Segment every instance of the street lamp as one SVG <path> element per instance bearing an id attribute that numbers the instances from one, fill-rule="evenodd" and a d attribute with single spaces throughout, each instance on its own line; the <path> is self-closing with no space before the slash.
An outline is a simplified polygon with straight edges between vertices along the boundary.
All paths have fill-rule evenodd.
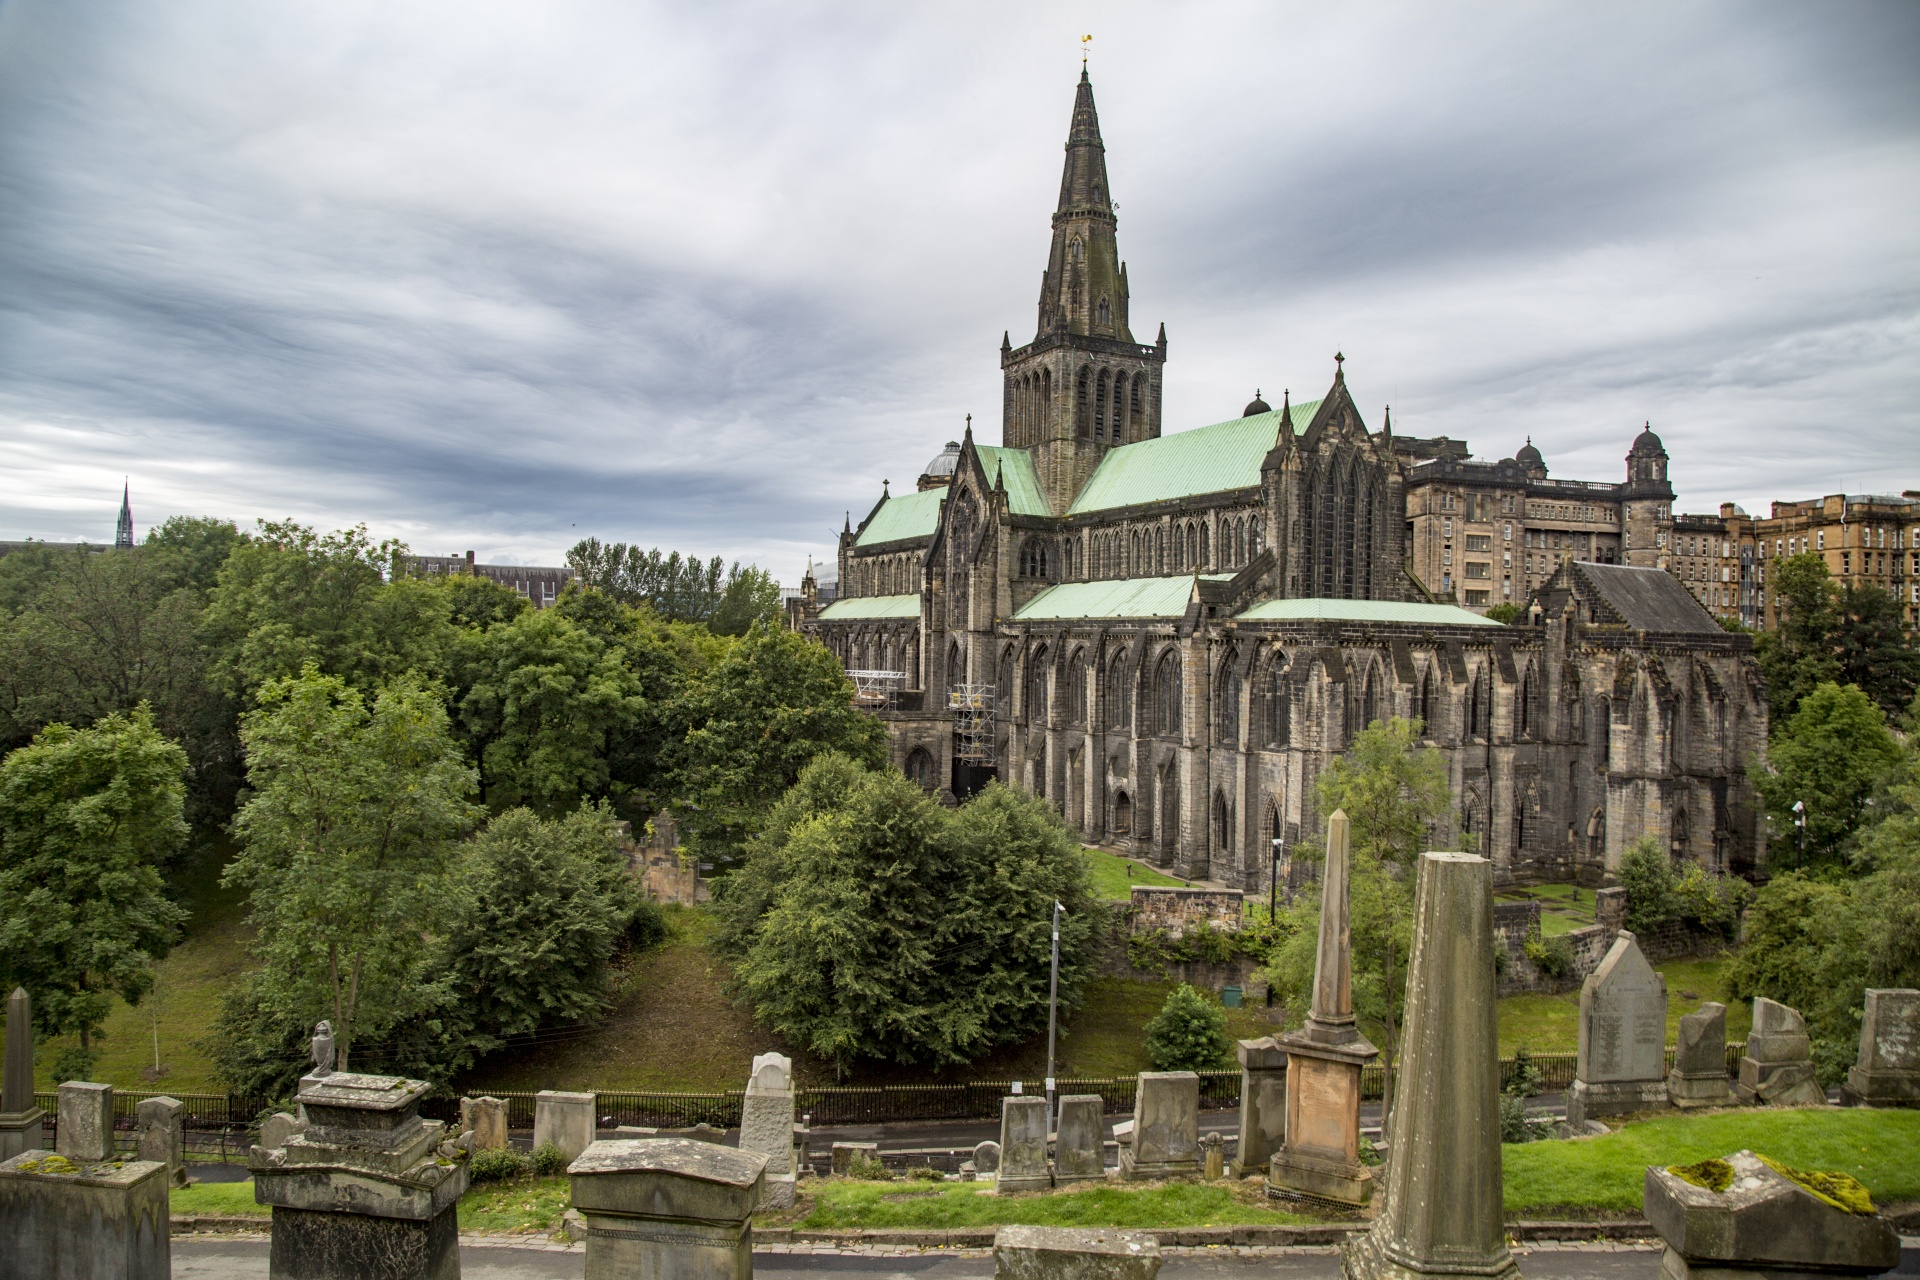
<path id="1" fill-rule="evenodd" d="M 1270 911 L 1269 924 L 1270 928 L 1277 922 L 1277 904 L 1278 870 L 1284 847 L 1284 838 L 1276 836 L 1270 840 Z M 1268 981 L 1266 995 L 1266 1005 L 1270 1008 L 1273 1003 L 1273 992 L 1271 980 Z"/>
<path id="2" fill-rule="evenodd" d="M 1797 800 L 1792 807 L 1796 829 L 1796 840 L 1798 860 L 1804 866 L 1805 857 L 1806 812 L 1804 802 Z"/>

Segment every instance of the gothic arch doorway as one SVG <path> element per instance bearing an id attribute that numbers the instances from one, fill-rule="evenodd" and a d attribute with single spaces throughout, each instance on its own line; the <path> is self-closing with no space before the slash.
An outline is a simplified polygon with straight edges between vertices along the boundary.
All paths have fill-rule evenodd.
<path id="1" fill-rule="evenodd" d="M 1133 806 L 1127 791 L 1121 790 L 1115 794 L 1113 814 L 1112 833 L 1116 836 L 1124 836 L 1131 835 L 1133 827 Z"/>

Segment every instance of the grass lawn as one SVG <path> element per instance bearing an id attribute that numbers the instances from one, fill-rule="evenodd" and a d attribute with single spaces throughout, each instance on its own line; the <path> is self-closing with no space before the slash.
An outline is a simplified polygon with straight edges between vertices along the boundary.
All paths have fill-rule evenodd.
<path id="1" fill-rule="evenodd" d="M 203 1183 L 170 1191 L 170 1212 L 175 1217 L 194 1215 L 223 1216 L 246 1215 L 267 1216 L 271 1208 L 255 1203 L 252 1180 L 237 1182 Z"/>
<path id="2" fill-rule="evenodd" d="M 1796 1168 L 1849 1173 L 1866 1185 L 1878 1204 L 1920 1198 L 1920 1163 L 1912 1155 L 1920 1139 L 1920 1112 L 1858 1109 L 1804 1109 L 1796 1110 L 1744 1110 L 1694 1116 L 1675 1115 L 1628 1124 L 1606 1136 L 1578 1141 L 1553 1141 L 1503 1146 L 1505 1208 L 1510 1216 L 1545 1216 L 1539 1211 L 1561 1209 L 1623 1213 L 1640 1211 L 1646 1166 L 1685 1164 L 1750 1148 Z"/>
<path id="3" fill-rule="evenodd" d="M 1089 982 L 1084 1006 L 1070 1021 L 1060 1041 L 1061 1073 L 1088 1076 L 1126 1076 L 1153 1069 L 1145 1051 L 1144 1027 L 1158 1012 L 1177 983 L 1113 978 L 1096 978 Z M 1262 1019 L 1263 1010 L 1252 1006 L 1226 1010 L 1229 1036 L 1234 1039 L 1258 1038 L 1272 1033 L 1278 1028 Z M 1037 1069 L 1044 1073 L 1044 1036 L 1040 1041 Z"/>
<path id="4" fill-rule="evenodd" d="M 812 1184 L 811 1203 L 800 1205 L 792 1225 L 805 1229 L 870 1228 L 943 1228 L 1024 1225 L 1079 1227 L 1170 1227 L 1304 1223 L 1313 1219 L 1264 1207 L 1259 1182 L 1173 1183 L 1135 1187 L 1104 1185 L 1083 1189 L 1002 1196 L 986 1195 L 990 1183 L 863 1182 L 835 1178 Z"/>
<path id="5" fill-rule="evenodd" d="M 1541 928 L 1543 936 L 1550 937 L 1563 935 L 1595 923 L 1596 898 L 1594 889 L 1564 884 L 1523 887 L 1499 892 L 1495 899 L 1505 902 L 1539 901 L 1541 905 Z"/>
<path id="6" fill-rule="evenodd" d="M 490 1182 L 470 1189 L 457 1205 L 457 1219 L 460 1230 L 494 1232 L 543 1233 L 552 1229 L 570 1206 L 570 1185 L 567 1176 L 517 1178 L 506 1182 Z"/>
<path id="7" fill-rule="evenodd" d="M 1501 1054 L 1508 1055 L 1522 1045 L 1537 1053 L 1572 1053 L 1577 1050 L 1579 995 L 1578 989 L 1556 995 L 1517 995 L 1498 1000 L 1499 1040 Z M 1746 1004 L 1726 999 L 1721 979 L 1728 957 L 1724 955 L 1703 959 L 1666 961 L 1654 967 L 1666 977 L 1669 998 L 1668 1007 L 1667 1043 L 1675 1043 L 1678 1020 L 1707 1001 L 1717 1000 L 1727 1005 L 1727 1035 L 1730 1042 L 1745 1040 L 1751 1025 L 1751 1010 Z"/>
<path id="8" fill-rule="evenodd" d="M 1091 869 L 1095 896 L 1103 900 L 1128 901 L 1132 885 L 1163 886 L 1179 886 L 1187 883 L 1156 871 L 1143 862 L 1096 849 L 1085 849 Z"/>

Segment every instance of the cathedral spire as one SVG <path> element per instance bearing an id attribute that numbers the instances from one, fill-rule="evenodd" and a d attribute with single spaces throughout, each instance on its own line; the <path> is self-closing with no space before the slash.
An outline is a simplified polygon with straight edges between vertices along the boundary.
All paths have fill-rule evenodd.
<path id="1" fill-rule="evenodd" d="M 1056 211 L 1053 217 L 1054 234 L 1039 305 L 1038 333 L 1065 332 L 1132 340 L 1126 316 L 1128 287 L 1117 252 L 1114 211 L 1091 84 L 1084 70 L 1076 90 Z"/>
<path id="2" fill-rule="evenodd" d="M 115 539 L 115 547 L 120 548 L 132 548 L 134 544 L 134 532 L 130 506 L 130 482 L 123 482 L 123 502 L 118 517 Z"/>

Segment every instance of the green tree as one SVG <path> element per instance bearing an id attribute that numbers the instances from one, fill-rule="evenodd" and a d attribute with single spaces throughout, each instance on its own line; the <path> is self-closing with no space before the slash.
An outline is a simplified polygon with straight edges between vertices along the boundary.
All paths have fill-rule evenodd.
<path id="1" fill-rule="evenodd" d="M 1149 1059 L 1155 1071 L 1200 1071 L 1222 1069 L 1232 1062 L 1232 1046 L 1228 1036 L 1226 1014 L 1221 1006 L 1188 984 L 1182 982 L 1169 995 L 1158 1014 L 1146 1025 L 1145 1034 Z"/>
<path id="2" fill-rule="evenodd" d="M 1920 638 L 1905 625 L 1902 604 L 1889 592 L 1872 586 L 1849 586 L 1840 593 L 1833 643 L 1840 670 L 1839 681 L 1860 687 L 1882 711 L 1891 716 L 1901 714 L 1913 700 L 1920 685 Z"/>
<path id="3" fill-rule="evenodd" d="M 202 600 L 217 583 L 219 573 L 234 549 L 247 539 L 231 521 L 212 517 L 173 516 L 149 530 L 142 546 L 144 551 L 167 567 L 175 586 L 191 588 Z"/>
<path id="4" fill-rule="evenodd" d="M 1771 723 L 1784 724 L 1797 709 L 1801 699 L 1822 683 L 1838 682 L 1842 670 L 1833 649 L 1833 637 L 1839 621 L 1838 595 L 1822 556 L 1812 551 L 1771 560 L 1767 585 L 1774 595 L 1776 628 L 1757 637 L 1754 652 L 1766 681 Z"/>
<path id="5" fill-rule="evenodd" d="M 1678 881 L 1670 854 L 1654 836 L 1643 836 L 1624 850 L 1617 873 L 1620 884 L 1627 892 L 1627 927 L 1637 933 L 1647 933 L 1680 916 Z"/>
<path id="6" fill-rule="evenodd" d="M 346 1069 L 358 1036 L 376 1037 L 398 1022 L 435 1007 L 431 976 L 424 972 L 433 905 L 442 891 L 457 837 L 474 823 L 479 811 L 468 800 L 476 781 L 450 734 L 445 709 L 438 698 L 412 678 L 398 679 L 369 700 L 340 676 L 322 674 L 310 664 L 298 677 L 267 682 L 243 728 L 252 793 L 233 822 L 242 847 L 224 878 L 247 888 L 263 980 L 253 989 L 271 1026 L 331 1020 L 341 1069 Z M 230 1007 L 229 1040 L 239 1036 L 247 1020 Z M 244 1046 L 232 1048 L 228 1057 L 244 1057 Z"/>
<path id="7" fill-rule="evenodd" d="M 1886 725 L 1884 713 L 1856 686 L 1826 683 L 1816 686 L 1802 698 L 1794 715 L 1769 745 L 1766 769 L 1757 775 L 1754 783 L 1774 827 L 1768 858 L 1779 867 L 1843 866 L 1875 793 L 1901 760 L 1901 749 Z M 1804 833 L 1797 829 L 1793 805 L 1804 804 Z"/>
<path id="8" fill-rule="evenodd" d="M 1449 813 L 1452 803 L 1445 760 L 1437 750 L 1420 746 L 1421 723 L 1395 717 L 1385 722 L 1376 721 L 1356 735 L 1344 754 L 1334 759 L 1317 784 L 1317 798 L 1322 813 L 1344 810 L 1351 822 L 1350 836 L 1352 851 L 1408 871 L 1430 842 L 1435 827 Z"/>
<path id="9" fill-rule="evenodd" d="M 19 983 L 33 992 L 35 1023 L 46 1034 L 78 1033 L 79 1046 L 62 1054 L 54 1069 L 63 1078 L 86 1078 L 97 1055 L 95 1044 L 115 996 L 136 1004 L 152 984 L 152 962 L 166 954 L 187 914 L 166 898 L 158 866 L 182 846 L 188 833 L 182 810 L 186 753 L 158 732 L 144 704 L 125 715 L 110 713 L 85 730 L 54 723 L 0 762 L 0 970 L 7 990 Z"/>
<path id="10" fill-rule="evenodd" d="M 1511 625 L 1520 619 L 1524 612 L 1522 605 L 1512 602 L 1503 602 L 1490 607 L 1485 615 L 1489 620 L 1505 625 Z"/>
<path id="11" fill-rule="evenodd" d="M 735 636 L 745 635 L 754 623 L 777 625 L 780 617 L 779 585 L 769 572 L 754 566 L 742 566 L 736 563 L 732 567 L 709 624 L 716 634 Z"/>

